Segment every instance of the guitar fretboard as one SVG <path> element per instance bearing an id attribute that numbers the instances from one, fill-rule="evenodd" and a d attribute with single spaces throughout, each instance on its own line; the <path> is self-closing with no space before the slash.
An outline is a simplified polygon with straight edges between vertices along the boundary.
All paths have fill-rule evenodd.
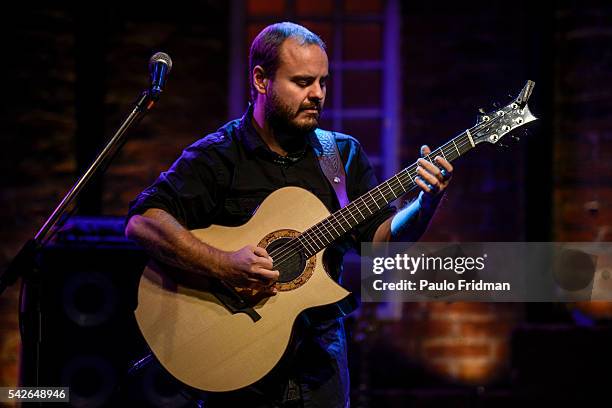
<path id="1" fill-rule="evenodd" d="M 418 187 L 415 181 L 417 174 L 417 162 L 405 168 L 390 178 L 307 230 L 295 239 L 299 243 L 307 258 L 312 256 L 328 246 L 334 241 L 375 214 L 390 203 L 402 195 L 411 191 Z M 435 164 L 432 159 L 440 155 L 450 162 L 455 160 L 470 150 L 475 146 L 470 132 L 473 128 L 462 133 L 449 141 L 423 158 Z"/>

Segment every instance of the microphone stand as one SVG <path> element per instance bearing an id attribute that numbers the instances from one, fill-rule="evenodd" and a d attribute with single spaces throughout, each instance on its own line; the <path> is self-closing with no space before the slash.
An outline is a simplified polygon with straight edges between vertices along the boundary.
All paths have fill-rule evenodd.
<path id="1" fill-rule="evenodd" d="M 93 178 L 103 173 L 125 143 L 127 130 L 133 125 L 139 122 L 152 107 L 159 98 L 160 92 L 145 90 L 140 95 L 132 111 L 123 122 L 115 134 L 89 167 L 64 197 L 34 237 L 27 241 L 11 262 L 8 267 L 0 276 L 0 296 L 7 287 L 15 283 L 19 277 L 23 277 L 20 298 L 20 330 L 23 350 L 34 350 L 22 354 L 20 385 L 25 386 L 40 386 L 40 346 L 42 342 L 42 319 L 40 302 L 42 293 L 39 258 L 40 251 L 55 235 L 70 215 L 69 207 Z"/>

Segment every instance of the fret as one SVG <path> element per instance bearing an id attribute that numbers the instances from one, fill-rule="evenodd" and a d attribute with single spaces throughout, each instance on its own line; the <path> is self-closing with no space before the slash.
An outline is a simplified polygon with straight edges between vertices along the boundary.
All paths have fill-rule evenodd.
<path id="1" fill-rule="evenodd" d="M 366 193 L 369 194 L 370 197 L 374 203 L 375 205 L 376 203 L 377 208 L 380 209 L 380 205 L 379 207 L 376 201 L 373 197 L 371 192 Z"/>
<path id="2" fill-rule="evenodd" d="M 388 201 L 392 201 L 393 197 L 396 197 L 396 195 L 389 182 L 385 183 L 389 189 L 391 193 L 391 199 L 387 199 L 386 197 L 384 198 Z"/>
<path id="3" fill-rule="evenodd" d="M 325 247 L 330 244 L 333 240 L 334 239 L 330 239 L 324 231 L 323 231 L 320 227 L 318 232 L 322 233 L 321 234 L 317 236 L 321 238 L 318 239 L 323 242 L 323 247 Z M 318 225 L 323 226 L 323 224 L 321 221 Z"/>
<path id="4" fill-rule="evenodd" d="M 342 223 L 341 219 L 336 215 L 338 214 L 334 214 L 333 219 L 340 231 L 340 232 L 338 235 L 338 237 L 345 233 L 347 230 Z"/>
<path id="5" fill-rule="evenodd" d="M 335 233 L 335 237 L 337 237 L 341 236 L 344 232 L 339 223 L 335 214 L 333 214 L 329 217 L 328 218 L 330 223 L 334 229 Z"/>
<path id="6" fill-rule="evenodd" d="M 469 141 L 472 147 L 475 147 L 475 145 L 471 135 L 469 131 L 469 129 L 464 133 L 466 133 L 469 139 Z"/>
<path id="7" fill-rule="evenodd" d="M 385 200 L 388 201 L 392 201 L 396 196 L 396 194 L 392 187 L 390 182 L 387 182 L 386 185 L 388 188 L 391 194 L 389 198 L 388 199 L 385 195 Z"/>
<path id="8" fill-rule="evenodd" d="M 342 217 L 349 227 L 349 228 L 344 229 L 343 225 L 340 222 L 340 226 L 343 227 L 344 230 L 343 233 L 349 230 L 350 228 L 350 223 L 346 218 L 343 213 L 344 212 L 341 208 L 341 210 L 337 211 L 338 214 L 342 216 Z"/>
<path id="9" fill-rule="evenodd" d="M 366 218 L 361 211 L 358 206 L 359 205 L 355 205 L 355 206 L 357 210 L 360 214 L 363 220 L 367 219 Z"/>
<path id="10" fill-rule="evenodd" d="M 316 225 L 314 226 L 316 226 L 318 230 L 322 231 L 323 238 L 327 238 L 328 240 L 326 244 L 325 242 L 325 246 L 326 246 L 332 242 L 334 240 L 327 237 L 327 233 L 329 233 L 330 232 L 325 225 L 325 220 L 323 220 L 323 221 Z M 331 236 L 333 237 L 333 233 Z"/>
<path id="11" fill-rule="evenodd" d="M 303 248 L 307 249 L 306 246 L 302 241 L 306 241 L 306 244 L 308 244 L 313 252 L 313 253 L 317 253 L 314 251 L 314 247 L 312 247 L 308 241 L 306 236 L 308 232 L 308 230 L 307 230 L 298 237 L 298 240 L 300 240 L 300 243 L 305 247 Z"/>
<path id="12" fill-rule="evenodd" d="M 414 170 L 414 172 L 411 176 L 411 178 L 414 184 L 415 182 L 416 184 L 416 178 L 419 177 L 416 171 L 416 167 Z"/>
<path id="13" fill-rule="evenodd" d="M 384 202 L 385 203 L 389 201 L 389 199 L 384 191 L 385 191 L 384 187 L 390 188 L 387 183 L 384 183 L 384 184 L 380 186 L 380 192 L 382 199 L 382 206 L 384 206 Z"/>
<path id="14" fill-rule="evenodd" d="M 394 177 L 396 178 L 398 182 L 404 193 L 406 193 L 406 190 L 398 176 L 398 175 L 397 173 Z"/>
<path id="15" fill-rule="evenodd" d="M 334 230 L 337 236 L 339 236 L 342 234 L 339 234 L 337 229 L 335 227 L 333 221 L 332 222 L 328 216 L 329 223 Z"/>
<path id="16" fill-rule="evenodd" d="M 385 183 L 384 183 L 379 186 L 379 193 L 381 197 L 381 198 L 378 203 L 381 207 L 382 208 L 388 201 L 387 195 L 385 187 L 387 187 L 389 186 Z"/>
<path id="17" fill-rule="evenodd" d="M 406 171 L 406 173 L 410 178 L 412 183 L 413 183 L 415 182 L 413 177 L 412 176 L 409 171 Z"/>
<path id="18" fill-rule="evenodd" d="M 452 148 L 450 141 L 448 144 L 447 142 L 447 154 L 451 159 L 451 161 L 456 159 L 459 155 L 454 153 L 456 150 Z"/>
<path id="19" fill-rule="evenodd" d="M 440 150 L 445 160 L 449 161 L 449 160 L 444 152 L 443 148 L 440 149 Z"/>
<path id="20" fill-rule="evenodd" d="M 366 204 L 363 199 L 364 198 L 359 198 L 353 202 L 355 206 L 365 221 L 372 213 L 370 212 L 369 214 L 365 214 L 362 210 L 369 210 Z M 365 208 L 360 208 L 360 207 L 364 207 Z"/>
<path id="21" fill-rule="evenodd" d="M 380 186 L 378 186 L 372 190 L 372 197 L 374 202 L 378 208 L 382 208 L 379 205 L 380 200 L 381 202 L 380 198 L 377 198 L 377 194 L 381 196 L 382 198 L 382 195 L 380 191 Z"/>
<path id="22" fill-rule="evenodd" d="M 375 214 L 378 209 L 378 208 L 375 209 L 369 205 L 367 205 L 367 201 L 366 197 L 363 197 L 362 200 L 366 206 L 366 207 L 370 213 L 370 215 Z"/>
<path id="23" fill-rule="evenodd" d="M 455 139 L 452 140 L 452 141 L 457 151 L 458 155 L 458 157 L 461 156 L 461 152 L 459 150 L 455 141 Z"/>
<path id="24" fill-rule="evenodd" d="M 359 222 L 355 216 L 352 211 L 348 210 L 348 213 L 352 216 L 356 223 L 360 223 Z"/>
<path id="25" fill-rule="evenodd" d="M 317 238 L 322 245 L 322 247 L 325 247 L 325 245 L 322 240 L 318 237 L 318 234 L 314 234 L 314 230 L 313 232 L 312 228 L 309 235 L 313 235 L 316 240 Z M 313 228 L 318 226 L 320 224 L 316 224 Z M 315 240 L 315 244 L 316 245 L 316 242 Z M 317 247 L 315 246 L 315 248 Z"/>

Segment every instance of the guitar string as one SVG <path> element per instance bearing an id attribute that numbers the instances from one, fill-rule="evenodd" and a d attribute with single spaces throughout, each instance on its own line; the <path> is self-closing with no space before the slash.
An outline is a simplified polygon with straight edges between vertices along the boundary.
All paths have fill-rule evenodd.
<path id="1" fill-rule="evenodd" d="M 350 221 L 347 221 L 347 217 L 344 216 L 343 212 L 347 212 L 356 222 L 358 224 L 366 219 L 375 212 L 370 210 L 367 200 L 363 198 L 365 194 L 359 198 L 345 208 L 348 211 L 338 212 L 327 218 L 316 225 L 303 232 L 302 235 L 307 238 L 306 234 L 311 234 L 315 232 L 326 234 L 326 232 L 322 231 L 324 227 L 328 234 L 331 230 L 324 224 L 327 223 L 337 232 L 336 228 L 334 226 L 333 221 L 337 221 L 338 225 L 342 229 L 344 233 L 350 229 L 345 229 L 342 224 L 342 220 L 337 217 L 336 214 L 341 215 L 350 227 Z M 367 193 L 376 205 L 376 201 L 373 198 L 372 192 L 379 193 L 381 197 L 387 201 L 389 201 L 382 192 L 382 187 L 387 186 L 392 194 L 397 197 L 401 194 L 394 191 L 398 186 L 395 180 L 399 181 L 399 185 L 404 191 L 405 194 L 409 191 L 404 188 L 406 174 L 411 178 L 411 182 L 416 176 L 416 172 L 410 173 L 417 163 L 403 170 L 371 191 Z M 465 139 L 465 135 L 468 137 L 469 143 L 473 147 L 475 147 L 468 128 L 468 130 L 452 139 L 425 157 L 427 159 L 433 164 L 431 157 L 434 154 L 439 151 L 442 155 L 446 156 L 445 150 L 450 150 L 447 152 L 449 156 L 454 155 L 454 150 L 450 148 L 451 142 L 458 151 L 456 140 L 463 138 L 460 142 L 461 147 L 464 148 L 468 143 Z M 490 126 L 496 122 L 498 122 L 503 115 L 495 117 L 492 121 L 483 122 L 470 129 L 476 133 L 484 127 Z M 357 221 L 354 209 L 356 209 L 361 215 L 363 219 L 361 221 Z M 369 214 L 367 217 L 363 216 L 361 204 L 368 210 Z M 469 149 L 450 159 L 451 161 L 456 159 L 469 150 Z M 319 238 L 324 247 L 333 241 L 331 239 L 326 243 Z M 404 178 L 404 182 L 400 181 L 400 177 Z M 296 247 L 295 246 L 287 248 L 290 250 Z M 308 249 L 303 243 L 304 249 Z M 317 250 L 312 253 L 319 252 Z M 410 186 L 410 191 L 413 189 Z M 348 207 L 353 207 L 352 209 Z"/>
<path id="2" fill-rule="evenodd" d="M 350 213 L 349 207 L 353 207 L 363 215 L 362 210 L 367 210 L 368 215 L 358 223 L 362 222 L 378 211 L 369 209 L 375 204 L 379 207 L 373 196 L 379 193 L 381 198 L 386 199 L 385 195 L 380 190 L 381 186 L 387 185 L 394 196 L 396 188 L 401 187 L 405 194 L 413 190 L 418 187 L 414 181 L 417 174 L 414 168 L 418 166 L 415 163 L 399 172 L 394 176 L 368 192 L 364 194 L 351 203 L 307 230 L 303 231 L 300 235 L 284 245 L 276 249 L 269 255 L 279 260 L 274 262 L 275 266 L 279 266 L 284 263 L 292 257 L 291 251 L 301 246 L 308 251 L 308 247 L 299 241 L 300 236 L 317 232 L 321 235 L 331 234 L 331 231 L 325 223 L 329 224 L 337 234 L 338 230 L 333 225 L 332 219 L 336 220 L 343 234 L 350 230 L 343 227 L 342 222 L 336 214 L 340 213 L 343 210 L 348 213 L 357 221 L 354 214 Z M 455 140 L 453 139 L 443 146 L 437 149 L 430 154 L 424 157 L 431 162 L 431 154 L 435 153 L 439 150 L 443 153 L 443 148 Z M 461 150 L 472 143 L 468 141 L 457 144 L 458 149 Z M 318 240 L 325 246 L 329 245 L 334 240 L 327 240 L 327 243 L 320 239 Z M 410 180 L 412 183 L 406 190 L 404 184 Z M 341 214 L 345 221 L 350 227 L 350 222 Z M 456 160 L 461 155 L 458 155 L 450 160 Z M 322 232 L 322 228 L 326 228 L 326 232 Z M 452 156 L 448 153 L 443 156 Z M 461 153 L 465 154 L 468 150 Z"/>
<path id="3" fill-rule="evenodd" d="M 380 207 L 373 196 L 379 193 L 381 198 L 388 201 L 380 189 L 386 184 L 389 188 L 391 193 L 395 196 L 395 189 L 401 187 L 406 193 L 419 186 L 414 181 L 417 174 L 414 168 L 418 166 L 414 163 L 394 176 L 368 192 L 364 194 L 359 198 L 345 207 L 314 226 L 302 232 L 300 236 L 310 235 L 318 232 L 320 236 L 327 234 L 321 231 L 323 226 L 330 234 L 330 229 L 325 224 L 329 224 L 337 232 L 332 220 L 336 220 L 339 227 L 343 232 L 343 234 L 350 230 L 344 227 L 337 214 L 343 217 L 350 228 L 350 223 L 341 211 L 347 212 L 357 221 L 354 214 L 351 213 L 351 206 L 361 212 L 361 209 L 366 209 L 369 214 L 362 222 L 370 216 L 377 212 L 369 209 L 375 204 L 379 209 Z M 275 267 L 283 264 L 288 260 L 292 258 L 291 252 L 298 247 L 301 246 L 308 250 L 307 246 L 303 243 L 299 242 L 300 237 L 296 237 L 291 241 L 270 254 L 274 258 L 279 260 L 274 262 Z M 472 144 L 468 141 L 458 144 L 459 150 L 463 149 L 468 145 Z M 328 239 L 326 244 L 320 237 L 319 240 L 324 247 L 334 241 Z M 410 180 L 412 182 L 408 189 L 404 189 L 404 184 Z M 435 150 L 432 154 L 438 151 L 442 152 L 443 147 Z M 424 157 L 431 162 L 430 155 Z M 458 155 L 450 160 L 454 160 L 460 156 Z M 463 154 L 470 150 L 466 150 Z"/>
<path id="4" fill-rule="evenodd" d="M 347 212 L 359 224 L 378 211 L 371 211 L 369 206 L 374 203 L 380 209 L 372 195 L 377 193 L 386 201 L 387 199 L 380 189 L 385 185 L 390 189 L 392 195 L 396 195 L 395 188 L 401 187 L 405 194 L 419 186 L 413 180 L 417 176 L 416 171 L 410 173 L 418 166 L 416 162 L 402 170 L 378 186 L 367 192 L 351 203 L 303 232 L 297 237 L 271 252 L 270 256 L 279 260 L 274 262 L 276 268 L 292 258 L 294 249 L 301 247 L 307 252 L 308 248 L 304 243 L 300 242 L 300 238 L 317 232 L 325 237 L 326 233 L 332 234 L 326 223 L 334 229 L 337 235 L 338 231 L 332 222 L 336 221 L 343 234 L 352 228 L 345 229 L 338 215 L 342 216 L 350 228 L 350 223 L 342 212 Z M 452 157 L 451 161 L 455 160 L 471 149 L 461 152 L 467 146 L 474 147 L 471 133 L 477 134 L 483 127 L 491 126 L 504 116 L 497 116 L 493 119 L 477 125 L 455 137 L 423 158 L 433 163 L 430 156 L 439 151 L 445 157 L 444 149 L 448 147 L 448 156 Z M 361 210 L 365 208 L 369 214 L 359 222 L 349 207 L 353 207 L 363 216 Z M 450 143 L 461 153 L 453 158 L 450 154 L 453 150 Z M 332 239 L 326 243 L 319 238 L 323 248 L 334 241 Z M 410 177 L 411 184 L 407 190 L 403 185 L 409 180 L 406 176 Z M 455 139 L 462 139 L 457 144 Z M 310 247 L 314 250 L 318 245 Z M 321 249 L 319 249 L 312 254 L 318 253 Z M 363 198 L 369 195 L 369 203 L 367 198 Z M 323 227 L 328 232 L 323 232 Z"/>
<path id="5" fill-rule="evenodd" d="M 332 214 L 322 221 L 308 229 L 304 231 L 298 236 L 276 250 L 282 252 L 270 253 L 271 257 L 279 260 L 274 262 L 275 269 L 293 257 L 292 251 L 297 248 L 302 247 L 306 250 L 309 250 L 303 243 L 299 242 L 300 237 L 312 234 L 316 232 L 321 232 L 321 226 L 325 227 L 330 234 L 330 229 L 323 225 L 326 221 L 329 224 L 337 231 L 333 225 L 332 219 L 336 219 L 339 226 L 343 230 L 343 234 L 350 230 L 343 227 L 341 222 L 336 215 L 344 210 L 350 214 L 357 221 L 354 215 L 350 213 L 351 209 L 347 207 L 355 207 L 359 212 L 359 205 L 361 204 L 368 210 L 369 214 L 362 222 L 370 216 L 377 212 L 377 210 L 371 212 L 370 207 L 374 203 L 380 209 L 373 196 L 377 191 L 384 200 L 387 200 L 385 196 L 380 189 L 383 185 L 388 185 L 393 195 L 397 194 L 393 191 L 398 187 L 402 187 L 402 190 L 405 190 L 404 194 L 409 192 L 418 187 L 414 181 L 417 174 L 415 169 L 418 165 L 415 163 L 404 169 L 383 183 L 361 196 L 356 200 L 345 207 Z M 433 163 L 430 157 L 439 150 L 443 152 L 444 147 L 448 146 L 458 138 L 464 138 L 468 134 L 462 134 L 452 139 L 439 148 L 424 157 L 426 159 Z M 468 138 L 467 140 L 462 140 L 459 144 L 455 143 L 460 151 L 472 144 Z M 409 180 L 412 183 L 406 191 L 402 185 Z M 330 244 L 333 240 L 326 243 L 319 238 L 319 240 L 324 247 Z M 350 226 L 350 222 L 341 214 L 346 223 Z M 450 160 L 452 161 L 460 157 L 460 154 Z M 465 154 L 469 149 L 462 152 L 461 154 Z M 391 187 L 392 183 L 396 186 Z M 369 197 L 364 199 L 366 195 Z"/>
<path id="6" fill-rule="evenodd" d="M 329 224 L 337 234 L 338 232 L 333 223 L 336 222 L 343 232 L 343 234 L 350 230 L 343 227 L 342 222 L 336 214 L 340 214 L 350 227 L 350 223 L 342 212 L 348 212 L 355 220 L 358 224 L 364 221 L 377 211 L 371 211 L 364 196 L 368 194 L 371 200 L 370 204 L 373 202 L 379 207 L 373 197 L 372 191 L 378 192 L 383 199 L 389 201 L 382 192 L 381 187 L 387 185 L 393 195 L 399 196 L 401 193 L 396 195 L 394 189 L 398 187 L 394 178 L 399 182 L 399 186 L 404 190 L 404 194 L 414 190 L 418 185 L 414 184 L 414 177 L 416 173 L 410 174 L 410 172 L 416 163 L 401 171 L 397 174 L 362 196 L 342 209 L 331 215 L 319 223 L 304 231 L 299 236 L 275 250 L 278 252 L 273 253 L 275 257 L 281 256 L 277 265 L 283 264 L 286 260 L 291 259 L 291 252 L 295 249 L 301 246 L 305 250 L 309 249 L 300 239 L 304 237 L 310 239 L 306 236 L 318 232 L 328 239 L 327 243 L 319 238 L 324 247 L 328 246 L 334 240 L 329 240 L 325 234 L 331 232 L 325 223 Z M 490 126 L 499 121 L 504 115 L 494 117 L 494 119 L 477 125 L 452 139 L 425 157 L 432 163 L 430 156 L 439 150 L 446 158 L 444 151 L 446 147 L 453 143 L 458 151 L 460 150 L 454 140 L 463 138 L 459 145 L 462 149 L 469 144 L 475 147 L 473 140 L 469 133 L 471 129 L 475 134 L 485 127 Z M 400 178 L 401 176 L 406 183 L 406 174 L 410 177 L 413 184 L 406 190 Z M 357 221 L 354 212 L 350 207 L 354 207 L 360 213 L 363 218 L 361 221 Z M 363 204 L 370 214 L 364 217 L 359 206 Z M 451 161 L 456 159 L 471 149 L 469 149 L 450 159 Z M 313 251 L 313 255 L 321 250 L 322 248 Z M 317 247 L 310 245 L 312 250 Z M 322 232 L 323 227 L 328 232 Z M 454 152 L 451 147 L 450 152 Z M 465 140 L 466 135 L 469 139 Z M 390 185 L 395 184 L 393 188 Z"/>
<path id="7" fill-rule="evenodd" d="M 418 165 L 414 162 L 412 165 L 402 170 L 392 177 L 375 188 L 364 194 L 346 207 L 331 215 L 327 218 L 316 225 L 302 232 L 301 236 L 317 232 L 324 235 L 331 232 L 326 223 L 330 225 L 337 233 L 336 229 L 333 225 L 333 220 L 337 221 L 339 226 L 345 234 L 349 229 L 344 228 L 342 222 L 336 214 L 343 210 L 351 215 L 357 223 L 362 222 L 377 211 L 369 210 L 373 203 L 379 207 L 373 196 L 379 193 L 380 197 L 387 201 L 386 197 L 382 192 L 381 187 L 387 186 L 393 195 L 398 195 L 394 190 L 401 187 L 405 194 L 419 186 L 414 184 L 406 190 L 404 186 L 408 180 L 407 175 L 413 183 L 417 175 L 414 169 Z M 462 150 L 467 146 L 473 144 L 468 140 L 459 140 L 458 145 L 455 141 L 456 139 L 465 138 L 468 133 L 464 133 L 452 139 L 423 158 L 432 162 L 431 157 L 433 154 L 439 151 L 442 155 L 451 157 L 451 161 L 457 159 L 461 155 L 454 156 L 454 149 L 450 147 L 451 143 L 456 146 L 456 150 Z M 276 253 L 271 253 L 277 258 L 281 256 L 278 262 L 281 263 L 287 259 L 282 257 L 283 256 L 300 245 L 307 249 L 306 245 L 298 242 L 299 236 L 294 241 L 286 244 L 276 249 Z M 363 218 L 361 221 L 357 221 L 350 207 L 352 207 L 360 212 Z M 362 209 L 367 209 L 368 216 L 363 217 Z M 320 239 L 319 240 L 325 246 L 334 241 L 328 239 L 327 244 Z M 341 214 L 346 223 L 350 226 L 350 222 Z M 325 228 L 328 232 L 323 232 L 321 228 Z M 461 154 L 467 153 L 468 149 Z"/>

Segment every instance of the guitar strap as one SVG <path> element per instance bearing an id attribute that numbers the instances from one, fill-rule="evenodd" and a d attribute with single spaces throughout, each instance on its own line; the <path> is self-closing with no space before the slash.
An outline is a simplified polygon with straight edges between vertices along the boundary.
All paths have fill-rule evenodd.
<path id="1" fill-rule="evenodd" d="M 349 202 L 346 190 L 346 175 L 343 163 L 335 141 L 334 133 L 326 130 L 317 129 L 311 134 L 312 144 L 320 166 L 324 174 L 333 188 L 341 208 L 346 206 Z"/>

